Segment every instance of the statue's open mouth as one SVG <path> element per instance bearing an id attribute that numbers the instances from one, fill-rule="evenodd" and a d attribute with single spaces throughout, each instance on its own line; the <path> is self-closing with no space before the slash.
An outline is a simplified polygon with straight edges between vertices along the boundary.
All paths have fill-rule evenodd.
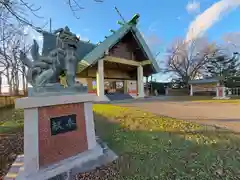
<path id="1" fill-rule="evenodd" d="M 68 44 L 68 46 L 72 48 L 77 49 L 77 48 L 76 44 Z"/>

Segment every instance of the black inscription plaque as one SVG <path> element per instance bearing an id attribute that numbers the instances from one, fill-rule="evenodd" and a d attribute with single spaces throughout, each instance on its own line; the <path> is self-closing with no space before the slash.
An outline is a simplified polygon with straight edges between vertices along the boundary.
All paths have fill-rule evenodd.
<path id="1" fill-rule="evenodd" d="M 68 132 L 73 131 L 77 129 L 76 118 L 76 114 L 71 114 L 73 115 L 62 116 L 58 117 L 50 118 L 51 128 L 51 135 L 55 135 Z"/>

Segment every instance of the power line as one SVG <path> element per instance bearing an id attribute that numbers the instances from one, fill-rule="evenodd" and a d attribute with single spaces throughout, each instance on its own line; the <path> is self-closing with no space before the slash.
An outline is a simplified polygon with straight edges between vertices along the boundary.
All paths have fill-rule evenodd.
<path id="1" fill-rule="evenodd" d="M 115 9 L 118 14 L 124 23 L 126 23 L 125 19 L 124 18 L 116 6 Z"/>

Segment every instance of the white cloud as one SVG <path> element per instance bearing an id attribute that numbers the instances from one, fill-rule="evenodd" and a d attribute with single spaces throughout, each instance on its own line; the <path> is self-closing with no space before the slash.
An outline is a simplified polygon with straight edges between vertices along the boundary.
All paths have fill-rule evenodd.
<path id="1" fill-rule="evenodd" d="M 202 35 L 213 25 L 220 20 L 223 16 L 223 15 L 232 10 L 240 5 L 240 0 L 220 0 L 207 9 L 201 14 L 197 16 L 195 20 L 191 23 L 188 29 L 188 32 L 186 36 L 186 41 L 188 41 L 198 37 Z"/>
<path id="2" fill-rule="evenodd" d="M 194 1 L 189 1 L 186 7 L 186 9 L 188 13 L 192 13 L 199 12 L 200 8 L 200 2 L 193 0 Z"/>
<path id="3" fill-rule="evenodd" d="M 83 36 L 80 34 L 76 34 L 78 38 L 79 36 L 80 40 L 85 41 L 89 41 L 91 39 L 87 38 L 89 37 Z"/>
<path id="4" fill-rule="evenodd" d="M 153 22 L 153 24 L 152 22 L 148 28 L 148 32 L 155 32 L 157 30 L 156 27 L 156 26 L 158 22 L 156 21 Z"/>
<path id="5" fill-rule="evenodd" d="M 158 45 L 161 44 L 162 41 L 160 39 L 156 34 L 153 34 L 145 35 L 142 31 L 141 34 L 144 39 L 149 47 L 153 47 Z"/>
<path id="6" fill-rule="evenodd" d="M 225 42 L 224 45 L 228 47 L 226 48 L 229 49 L 231 53 L 232 52 L 239 52 L 240 50 L 240 32 L 230 32 L 232 33 L 228 33 L 223 36 L 223 41 Z"/>
<path id="7" fill-rule="evenodd" d="M 150 47 L 153 46 L 155 46 L 161 44 L 161 40 L 160 39 L 157 35 L 153 34 L 151 35 L 150 35 L 146 37 L 146 41 Z"/>
<path id="8" fill-rule="evenodd" d="M 88 28 L 84 28 L 83 31 L 88 32 L 91 30 Z"/>
<path id="9" fill-rule="evenodd" d="M 228 33 L 223 36 L 223 40 L 228 43 L 232 44 L 236 46 L 239 46 L 240 48 L 240 32 L 231 32 L 233 33 Z"/>
<path id="10" fill-rule="evenodd" d="M 84 36 L 80 36 L 80 40 L 85 41 L 89 41 L 89 38 Z"/>
<path id="11" fill-rule="evenodd" d="M 180 20 L 181 20 L 181 16 L 179 16 L 175 19 Z"/>

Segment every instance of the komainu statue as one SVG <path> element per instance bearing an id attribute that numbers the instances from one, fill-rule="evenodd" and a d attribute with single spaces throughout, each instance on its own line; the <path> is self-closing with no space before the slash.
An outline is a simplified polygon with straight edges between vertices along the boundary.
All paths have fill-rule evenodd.
<path id="1" fill-rule="evenodd" d="M 28 82 L 34 87 L 44 87 L 45 85 L 49 85 L 59 83 L 59 76 L 65 73 L 66 82 L 68 87 L 74 86 L 76 73 L 76 68 L 78 61 L 76 53 L 78 46 L 78 42 L 79 40 L 75 34 L 71 33 L 67 25 L 65 28 L 61 28 L 55 31 L 53 34 L 39 29 L 37 31 L 43 34 L 43 41 L 47 41 L 48 37 L 56 36 L 51 40 L 55 40 L 54 46 L 49 48 L 47 47 L 43 47 L 44 52 L 42 56 L 39 53 L 39 45 L 35 39 L 31 48 L 31 54 L 33 61 L 30 60 L 25 54 L 21 52 L 20 58 L 24 64 L 28 67 L 27 78 Z M 44 42 L 44 46 L 48 46 L 49 42 Z M 48 51 L 46 50 L 51 49 Z"/>

